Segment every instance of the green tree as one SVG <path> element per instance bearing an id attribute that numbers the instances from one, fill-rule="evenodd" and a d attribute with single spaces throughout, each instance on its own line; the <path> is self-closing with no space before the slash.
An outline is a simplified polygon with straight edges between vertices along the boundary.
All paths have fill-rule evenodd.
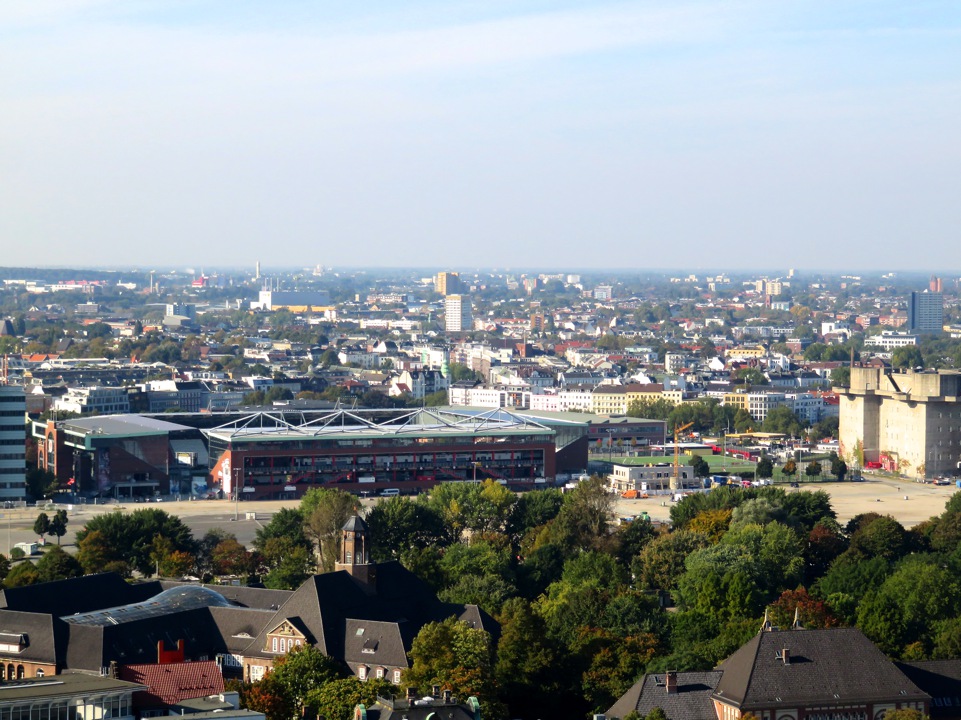
<path id="1" fill-rule="evenodd" d="M 33 563 L 29 561 L 24 561 L 14 565 L 4 580 L 4 586 L 8 588 L 20 587 L 34 584 L 41 582 L 40 575 Z"/>
<path id="2" fill-rule="evenodd" d="M 757 464 L 756 473 L 759 478 L 766 479 L 772 478 L 774 469 L 773 461 L 769 457 L 765 456 L 760 458 Z"/>
<path id="3" fill-rule="evenodd" d="M 635 564 L 635 573 L 646 588 L 671 591 L 676 587 L 677 579 L 684 573 L 686 557 L 693 552 L 710 544 L 709 538 L 705 535 L 685 530 L 678 530 L 656 538 L 643 549 L 638 560 Z"/>
<path id="4" fill-rule="evenodd" d="M 358 512 L 360 505 L 356 497 L 338 489 L 312 488 L 303 496 L 300 505 L 300 511 L 305 520 L 304 524 L 305 532 L 315 545 L 318 559 L 318 567 L 322 573 L 332 571 L 339 556 L 342 530 L 349 519 Z"/>
<path id="5" fill-rule="evenodd" d="M 293 701 L 287 694 L 286 690 L 274 678 L 272 672 L 268 672 L 258 683 L 239 683 L 233 686 L 239 691 L 241 706 L 246 709 L 263 713 L 268 720 L 291 720 L 295 715 L 296 708 Z"/>
<path id="6" fill-rule="evenodd" d="M 930 720 L 930 716 L 918 710 L 911 708 L 900 708 L 902 709 L 888 710 L 883 714 L 883 720 Z"/>
<path id="7" fill-rule="evenodd" d="M 265 586 L 272 589 L 294 590 L 298 587 L 310 576 L 312 565 L 311 551 L 294 540 L 284 537 L 271 537 L 265 541 L 260 552 L 268 571 L 264 577 Z"/>
<path id="8" fill-rule="evenodd" d="M 793 458 L 789 458 L 784 464 L 781 470 L 782 474 L 792 479 L 797 472 L 797 464 Z"/>
<path id="9" fill-rule="evenodd" d="M 839 481 L 843 481 L 847 473 L 847 465 L 845 461 L 839 457 L 836 453 L 832 453 L 831 462 L 831 472 Z"/>
<path id="10" fill-rule="evenodd" d="M 25 478 L 25 483 L 27 494 L 34 499 L 38 499 L 50 497 L 58 489 L 59 485 L 56 475 L 53 472 L 36 467 L 32 467 L 27 470 Z"/>
<path id="11" fill-rule="evenodd" d="M 438 597 L 445 602 L 460 604 L 472 604 L 477 605 L 486 612 L 492 615 L 498 615 L 505 601 L 517 595 L 517 590 L 513 584 L 499 575 L 488 574 L 484 575 L 466 574 L 459 577 L 457 581 L 439 593 Z"/>
<path id="12" fill-rule="evenodd" d="M 453 691 L 454 695 L 461 697 L 475 696 L 480 700 L 484 709 L 483 715 L 501 715 L 497 700 L 494 679 L 491 639 L 486 631 L 454 618 L 449 618 L 443 621 L 426 623 L 414 638 L 409 655 L 412 665 L 403 673 L 402 684 L 416 688 L 421 692 L 426 692 L 435 684 Z"/>
<path id="13" fill-rule="evenodd" d="M 803 429 L 803 425 L 797 415 L 786 406 L 782 405 L 774 408 L 768 413 L 764 421 L 761 425 L 761 429 L 766 432 L 779 433 L 791 436 L 799 436 Z"/>
<path id="14" fill-rule="evenodd" d="M 820 462 L 816 460 L 812 460 L 806 465 L 805 470 L 805 474 L 810 478 L 819 477 L 822 471 L 822 467 Z"/>
<path id="15" fill-rule="evenodd" d="M 66 533 L 69 520 L 66 509 L 57 510 L 51 519 L 48 527 L 47 534 L 57 537 L 57 544 L 60 545 L 61 539 Z"/>
<path id="16" fill-rule="evenodd" d="M 272 672 L 274 682 L 279 686 L 299 715 L 306 704 L 310 691 L 328 682 L 346 677 L 348 673 L 347 668 L 340 662 L 331 658 L 312 645 L 306 644 L 297 646 L 275 662 Z"/>
<path id="17" fill-rule="evenodd" d="M 846 366 L 841 366 L 833 369 L 830 374 L 830 379 L 832 387 L 841 387 L 846 388 L 850 386 L 850 368 Z"/>
<path id="18" fill-rule="evenodd" d="M 738 409 L 734 418 L 734 430 L 739 433 L 748 432 L 754 429 L 758 424 L 756 420 L 751 416 L 749 412 L 743 409 Z"/>
<path id="19" fill-rule="evenodd" d="M 604 480 L 597 475 L 588 480 L 580 482 L 570 494 L 551 526 L 551 534 L 555 542 L 566 548 L 584 550 L 604 547 L 610 539 L 609 530 L 613 521 L 613 514 L 615 499 L 608 491 Z"/>
<path id="20" fill-rule="evenodd" d="M 40 582 L 46 582 L 83 576 L 83 571 L 81 563 L 58 546 L 51 546 L 35 566 Z"/>
<path id="21" fill-rule="evenodd" d="M 859 609 L 858 624 L 871 639 L 878 643 L 885 651 L 895 655 L 901 655 L 909 643 L 920 641 L 926 646 L 932 645 L 940 623 L 957 616 L 961 606 L 960 588 L 952 572 L 927 558 L 913 557 L 900 564 L 897 570 L 885 580 L 877 594 L 866 598 Z"/>
<path id="22" fill-rule="evenodd" d="M 743 367 L 735 371 L 733 375 L 733 379 L 741 383 L 748 385 L 766 385 L 770 383 L 762 372 L 758 369 L 753 367 Z"/>
<path id="23" fill-rule="evenodd" d="M 421 501 L 413 501 L 404 497 L 381 499 L 368 513 L 365 519 L 369 529 L 372 557 L 376 561 L 383 561 L 400 558 L 403 553 L 410 548 L 443 547 L 451 543 L 449 531 L 440 512 L 433 506 Z"/>
<path id="24" fill-rule="evenodd" d="M 104 562 L 120 561 L 130 565 L 143 575 L 150 575 L 155 571 L 154 538 L 159 536 L 170 541 L 173 550 L 193 554 L 196 549 L 196 544 L 187 526 L 178 518 L 158 509 L 150 508 L 135 511 L 129 515 L 121 513 L 107 513 L 91 518 L 77 534 L 78 546 L 82 544 L 89 534 L 95 531 L 101 533 L 101 543 L 98 549 Z"/>
<path id="25" fill-rule="evenodd" d="M 711 472 L 710 466 L 702 456 L 696 454 L 692 456 L 692 469 L 695 476 L 701 478 L 707 477 Z"/>
<path id="26" fill-rule="evenodd" d="M 924 366 L 924 360 L 920 348 L 916 346 L 903 346 L 894 349 L 892 353 L 892 366 L 896 368 L 912 368 Z"/>
<path id="27" fill-rule="evenodd" d="M 220 575 L 229 575 L 248 576 L 253 574 L 256 570 L 254 557 L 236 538 L 230 537 L 223 540 L 215 546 L 211 552 L 211 564 L 213 572 Z"/>
<path id="28" fill-rule="evenodd" d="M 33 528 L 33 532 L 40 538 L 47 534 L 50 527 L 50 517 L 45 513 L 41 512 L 36 519 Z"/>
<path id="29" fill-rule="evenodd" d="M 319 718 L 350 718 L 356 706 L 362 704 L 368 707 L 374 703 L 378 695 L 387 696 L 396 693 L 396 686 L 384 679 L 371 678 L 366 681 L 362 681 L 355 677 L 349 677 L 327 681 L 310 691 L 305 705 Z"/>
<path id="30" fill-rule="evenodd" d="M 547 639 L 545 623 L 532 609 L 529 603 L 521 598 L 513 598 L 505 603 L 498 618 L 501 626 L 501 635 L 497 648 L 497 661 L 495 667 L 495 674 L 501 693 L 513 716 L 534 717 L 536 713 L 546 713 L 541 702 L 561 694 L 557 670 L 560 660 L 558 649 Z"/>
<path id="31" fill-rule="evenodd" d="M 303 547 L 308 552 L 312 551 L 313 545 L 304 532 L 304 517 L 299 509 L 289 508 L 282 508 L 274 514 L 266 525 L 256 531 L 252 544 L 256 550 L 263 554 L 269 540 L 277 538 L 283 538 L 295 546 Z"/>
<path id="32" fill-rule="evenodd" d="M 87 533 L 78 543 L 77 558 L 83 568 L 85 574 L 93 574 L 103 572 L 114 557 L 114 549 L 110 547 L 109 543 L 104 534 L 96 529 Z"/>

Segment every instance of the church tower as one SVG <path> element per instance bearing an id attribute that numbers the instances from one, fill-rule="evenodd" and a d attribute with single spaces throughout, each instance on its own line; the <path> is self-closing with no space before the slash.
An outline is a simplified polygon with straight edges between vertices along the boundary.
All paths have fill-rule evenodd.
<path id="1" fill-rule="evenodd" d="M 369 531 L 367 525 L 361 517 L 355 515 L 350 518 L 342 528 L 341 547 L 339 560 L 335 565 L 335 571 L 345 570 L 370 593 L 376 592 L 376 564 L 370 563 L 369 552 Z"/>

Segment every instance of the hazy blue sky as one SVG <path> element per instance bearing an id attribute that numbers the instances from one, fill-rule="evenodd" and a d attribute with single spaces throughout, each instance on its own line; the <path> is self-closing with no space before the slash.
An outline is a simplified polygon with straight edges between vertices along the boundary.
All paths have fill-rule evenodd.
<path id="1" fill-rule="evenodd" d="M 3 0 L 0 17 L 0 264 L 133 264 L 172 266 L 225 264 L 482 266 L 621 267 L 794 267 L 945 270 L 961 266 L 961 3 L 918 0 L 685 2 L 366 1 L 362 2 L 202 0 Z"/>

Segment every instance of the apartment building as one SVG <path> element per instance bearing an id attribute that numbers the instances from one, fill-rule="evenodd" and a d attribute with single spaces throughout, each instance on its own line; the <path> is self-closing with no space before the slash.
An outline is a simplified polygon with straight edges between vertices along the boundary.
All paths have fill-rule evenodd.
<path id="1" fill-rule="evenodd" d="M 19 500 L 25 497 L 25 433 L 26 399 L 23 388 L 18 385 L 0 385 L 0 499 L 9 500 Z"/>

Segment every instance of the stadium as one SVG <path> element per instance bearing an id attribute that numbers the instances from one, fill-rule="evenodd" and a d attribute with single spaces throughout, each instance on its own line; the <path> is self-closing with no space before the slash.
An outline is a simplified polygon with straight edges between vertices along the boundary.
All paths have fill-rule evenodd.
<path id="1" fill-rule="evenodd" d="M 555 430 L 537 421 L 498 409 L 480 413 L 468 413 L 428 408 L 390 411 L 335 410 L 309 421 L 294 424 L 282 415 L 262 411 L 201 432 L 209 439 L 210 485 L 232 498 L 239 489 L 240 499 L 298 499 L 311 487 L 334 487 L 358 494 L 402 493 L 411 494 L 428 489 L 440 482 L 496 480 L 518 490 L 553 481 L 556 473 Z"/>

